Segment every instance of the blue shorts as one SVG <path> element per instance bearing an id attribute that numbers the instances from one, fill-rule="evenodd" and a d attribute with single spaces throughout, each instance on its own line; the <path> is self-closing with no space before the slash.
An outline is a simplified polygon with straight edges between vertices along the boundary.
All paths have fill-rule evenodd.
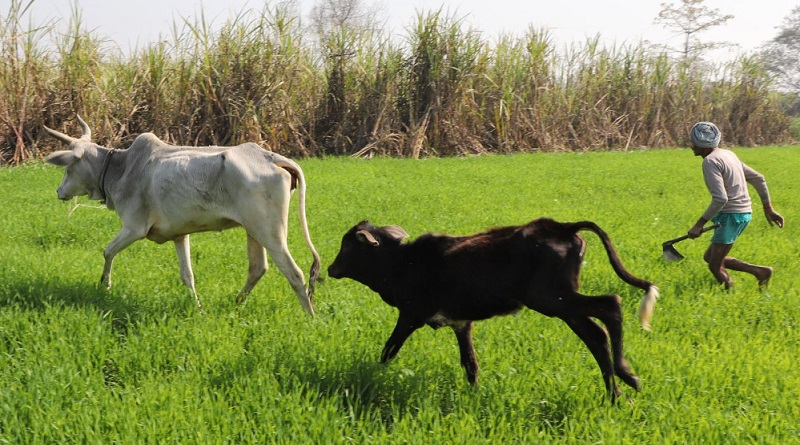
<path id="1" fill-rule="evenodd" d="M 712 222 L 720 224 L 720 227 L 716 228 L 711 241 L 712 243 L 728 245 L 733 244 L 738 237 L 748 225 L 752 218 L 751 213 L 719 213 L 712 218 Z"/>

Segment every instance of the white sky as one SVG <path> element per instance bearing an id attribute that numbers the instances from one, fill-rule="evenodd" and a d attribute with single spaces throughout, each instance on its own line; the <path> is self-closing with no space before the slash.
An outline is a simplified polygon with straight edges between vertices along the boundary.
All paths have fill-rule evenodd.
<path id="1" fill-rule="evenodd" d="M 490 38 L 502 32 L 522 34 L 530 26 L 548 29 L 559 46 L 599 35 L 604 43 L 637 43 L 643 39 L 659 44 L 679 45 L 682 37 L 673 35 L 661 26 L 653 23 L 663 3 L 678 3 L 678 0 L 386 0 L 362 0 L 364 5 L 380 5 L 392 29 L 398 34 L 414 22 L 418 11 L 434 11 L 443 6 L 443 12 L 465 18 L 465 22 Z M 145 46 L 159 37 L 169 37 L 173 22 L 180 23 L 182 17 L 192 19 L 198 17 L 201 6 L 207 21 L 219 26 L 236 13 L 248 8 L 261 10 L 267 0 L 33 0 L 32 17 L 38 23 L 50 19 L 60 19 L 66 24 L 73 6 L 77 2 L 84 26 L 115 41 L 122 50 Z M 735 54 L 754 50 L 777 35 L 777 29 L 795 6 L 800 5 L 800 0 L 706 0 L 706 6 L 719 9 L 721 13 L 735 15 L 727 24 L 700 35 L 702 41 L 724 41 L 738 44 L 738 48 L 715 54 L 714 58 L 727 58 Z M 11 0 L 0 0 L 0 16 L 8 11 Z M 315 0 L 300 0 L 305 13 L 315 4 Z"/>

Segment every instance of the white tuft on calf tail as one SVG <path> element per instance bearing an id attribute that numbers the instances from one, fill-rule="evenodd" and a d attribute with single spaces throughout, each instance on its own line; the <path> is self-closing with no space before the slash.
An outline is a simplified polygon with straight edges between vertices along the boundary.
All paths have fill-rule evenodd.
<path id="1" fill-rule="evenodd" d="M 659 296 L 659 290 L 657 286 L 651 284 L 641 302 L 638 312 L 638 316 L 643 328 L 647 331 L 651 331 L 650 321 L 653 314 L 656 302 Z"/>

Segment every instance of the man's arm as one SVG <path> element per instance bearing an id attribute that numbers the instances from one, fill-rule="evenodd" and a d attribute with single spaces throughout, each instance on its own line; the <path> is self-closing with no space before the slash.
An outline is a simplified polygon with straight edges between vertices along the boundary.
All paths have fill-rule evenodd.
<path id="1" fill-rule="evenodd" d="M 727 197 L 721 172 L 713 163 L 703 161 L 703 171 L 704 181 L 712 199 L 709 205 L 703 214 L 689 230 L 687 234 L 690 238 L 696 238 L 701 235 L 703 226 L 715 216 L 723 207 L 727 202 Z"/>
<path id="2" fill-rule="evenodd" d="M 711 202 L 703 214 L 701 220 L 710 221 L 725 205 L 728 201 L 728 197 L 724 182 L 722 173 L 720 169 L 715 163 L 704 160 L 703 165 L 703 169 L 704 181 L 711 196 Z"/>
<path id="3" fill-rule="evenodd" d="M 770 225 L 776 224 L 780 229 L 784 224 L 784 218 L 774 210 L 771 203 L 771 199 L 766 180 L 764 176 L 755 170 L 743 163 L 742 164 L 746 181 L 755 188 L 760 198 L 764 208 L 764 214 Z"/>
<path id="4" fill-rule="evenodd" d="M 763 205 L 766 206 L 771 203 L 770 195 L 765 177 L 755 170 L 744 163 L 742 165 L 746 181 L 754 187 L 758 194 Z"/>

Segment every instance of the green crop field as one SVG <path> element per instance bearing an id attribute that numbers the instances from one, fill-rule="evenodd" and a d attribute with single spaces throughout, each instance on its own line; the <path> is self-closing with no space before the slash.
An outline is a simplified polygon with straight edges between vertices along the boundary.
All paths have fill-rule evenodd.
<path id="1" fill-rule="evenodd" d="M 173 246 L 140 241 L 121 253 L 115 261 L 112 291 L 99 287 L 103 249 L 121 226 L 116 215 L 81 197 L 78 206 L 55 199 L 62 169 L 38 163 L 0 171 L 0 443 L 23 444 L 84 443 L 236 443 L 362 443 L 379 444 L 572 443 L 577 444 L 708 443 L 800 444 L 800 331 L 800 181 L 797 174 L 800 146 L 735 150 L 744 161 L 766 175 L 776 209 L 787 218 L 784 230 L 769 226 L 755 202 L 753 221 L 732 252 L 742 259 L 776 268 L 768 294 L 760 292 L 754 278 L 733 272 L 735 287 L 729 292 L 716 285 L 701 258 L 710 236 L 677 244 L 686 259 L 673 264 L 662 261 L 661 242 L 685 233 L 709 203 L 699 164 L 688 149 L 580 154 L 536 154 L 434 159 L 299 159 L 308 180 L 308 212 L 311 234 L 326 269 L 336 255 L 343 232 L 364 218 L 380 225 L 399 224 L 414 238 L 424 232 L 471 233 L 491 226 L 520 224 L 545 215 L 561 221 L 592 219 L 609 233 L 627 269 L 662 288 L 650 333 L 640 329 L 635 313 L 642 293 L 615 277 L 597 237 L 589 233 L 581 291 L 591 295 L 617 293 L 623 297 L 626 352 L 633 369 L 642 379 L 641 393 L 624 386 L 618 405 L 608 403 L 599 370 L 588 350 L 563 322 L 529 311 L 476 323 L 474 340 L 481 371 L 478 387 L 469 386 L 460 365 L 455 337 L 449 329 L 419 329 L 389 365 L 377 363 L 398 314 L 369 289 L 353 281 L 327 278 L 318 285 L 313 320 L 305 314 L 284 277 L 272 266 L 241 309 L 233 302 L 246 277 L 246 242 L 242 229 L 192 235 L 192 252 L 198 292 L 206 310 L 198 311 L 189 291 L 181 284 Z M 290 214 L 290 249 L 306 275 L 312 259 L 299 231 L 295 197 Z"/>

